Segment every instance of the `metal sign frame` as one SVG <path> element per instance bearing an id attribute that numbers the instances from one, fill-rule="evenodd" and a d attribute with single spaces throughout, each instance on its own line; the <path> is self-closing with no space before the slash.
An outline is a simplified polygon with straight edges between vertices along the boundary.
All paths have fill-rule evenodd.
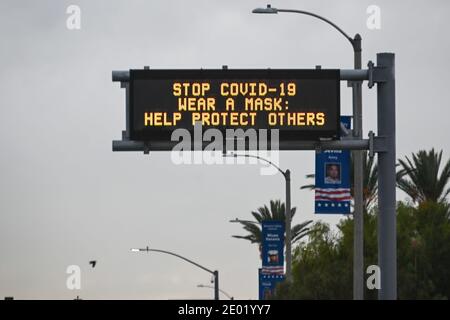
<path id="1" fill-rule="evenodd" d="M 376 151 L 378 155 L 378 255 L 380 271 L 381 285 L 379 292 L 379 299 L 397 299 L 397 250 L 396 227 L 396 140 L 395 81 L 395 55 L 391 53 L 378 53 L 376 66 L 370 61 L 368 65 L 368 69 L 340 70 L 340 81 L 361 81 L 368 80 L 369 89 L 377 83 L 377 137 L 370 131 L 368 140 L 356 137 L 332 141 L 305 141 L 289 143 L 291 150 L 343 149 L 356 150 L 369 150 L 369 154 L 373 156 Z M 147 154 L 154 147 L 144 142 L 129 141 L 129 119 L 127 118 L 126 127 L 121 141 L 113 141 L 113 151 L 142 151 Z M 112 71 L 113 81 L 119 81 L 129 94 L 128 88 L 130 76 L 129 71 Z M 127 115 L 129 106 L 127 102 Z M 280 149 L 284 147 L 280 143 Z M 163 146 L 158 146 L 157 150 Z"/>

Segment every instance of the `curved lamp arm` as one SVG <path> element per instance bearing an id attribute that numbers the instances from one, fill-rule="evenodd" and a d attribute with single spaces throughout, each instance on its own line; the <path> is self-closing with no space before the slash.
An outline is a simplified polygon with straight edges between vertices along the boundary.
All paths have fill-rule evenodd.
<path id="1" fill-rule="evenodd" d="M 140 251 L 149 252 L 157 252 L 171 255 L 179 258 L 204 270 L 205 271 L 210 273 L 214 275 L 216 273 L 215 272 L 191 260 L 180 255 L 169 251 L 157 249 L 152 249 L 148 247 L 147 247 L 143 249 L 131 249 L 131 251 L 136 252 Z"/>
<path id="2" fill-rule="evenodd" d="M 330 25 L 343 35 L 351 44 L 355 51 L 360 51 L 361 49 L 360 42 L 361 38 L 358 33 L 354 39 L 344 32 L 341 28 L 331 21 L 326 18 L 311 12 L 306 11 L 302 10 L 286 9 L 280 9 L 274 8 L 267 4 L 267 8 L 257 8 L 252 11 L 253 13 L 270 14 L 275 14 L 279 12 L 296 13 L 302 14 L 314 17 L 323 21 Z"/>
<path id="3" fill-rule="evenodd" d="M 233 154 L 225 154 L 222 156 L 227 157 L 242 157 L 255 158 L 259 160 L 263 161 L 271 165 L 277 169 L 285 178 L 286 176 L 286 172 L 284 171 L 272 162 L 264 158 L 260 157 L 256 155 L 246 154 L 237 154 L 231 153 Z"/>

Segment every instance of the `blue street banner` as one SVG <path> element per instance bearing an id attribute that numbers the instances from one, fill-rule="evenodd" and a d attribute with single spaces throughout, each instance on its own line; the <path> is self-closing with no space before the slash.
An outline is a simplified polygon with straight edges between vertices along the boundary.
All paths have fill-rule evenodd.
<path id="1" fill-rule="evenodd" d="M 276 274 L 264 274 L 260 268 L 259 271 L 259 300 L 267 300 L 271 298 L 274 294 L 276 286 L 278 283 L 284 281 L 285 277 L 284 275 Z"/>
<path id="2" fill-rule="evenodd" d="M 284 240 L 285 226 L 283 221 L 269 220 L 271 221 L 262 221 L 262 272 L 265 274 L 284 274 Z"/>
<path id="3" fill-rule="evenodd" d="M 315 214 L 349 214 L 350 210 L 352 197 L 350 191 L 350 150 L 325 150 L 316 152 L 315 188 Z M 351 116 L 341 116 L 341 122 L 347 130 L 351 128 Z"/>

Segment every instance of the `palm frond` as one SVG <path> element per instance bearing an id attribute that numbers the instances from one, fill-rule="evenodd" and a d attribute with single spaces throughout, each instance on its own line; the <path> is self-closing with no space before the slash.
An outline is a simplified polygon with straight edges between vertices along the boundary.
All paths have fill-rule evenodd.
<path id="1" fill-rule="evenodd" d="M 272 221 L 276 220 L 285 222 L 285 204 L 280 200 L 270 200 L 269 206 L 265 205 L 252 212 L 251 213 L 256 222 L 248 221 L 239 221 L 243 228 L 248 234 L 244 236 L 238 235 L 233 235 L 234 238 L 242 239 L 250 241 L 252 243 L 257 243 L 261 244 L 262 238 L 261 224 L 265 221 Z M 307 227 L 313 220 L 309 220 L 296 225 L 291 228 L 292 239 L 292 243 L 304 237 L 309 230 Z M 291 210 L 291 218 L 296 214 L 297 208 L 293 207 Z"/>
<path id="2" fill-rule="evenodd" d="M 258 243 L 258 240 L 254 237 L 252 235 L 242 236 L 236 235 L 231 236 L 234 238 L 247 240 L 251 242 L 252 243 Z"/>
<path id="3" fill-rule="evenodd" d="M 401 168 L 397 173 L 397 186 L 407 194 L 416 203 L 421 203 L 425 201 L 442 202 L 446 201 L 447 193 L 447 186 L 450 180 L 450 160 L 447 161 L 441 171 L 442 155 L 443 151 L 436 152 L 433 147 L 430 151 L 420 150 L 416 153 L 412 153 L 410 158 L 406 155 L 404 159 L 399 159 L 399 164 Z"/>

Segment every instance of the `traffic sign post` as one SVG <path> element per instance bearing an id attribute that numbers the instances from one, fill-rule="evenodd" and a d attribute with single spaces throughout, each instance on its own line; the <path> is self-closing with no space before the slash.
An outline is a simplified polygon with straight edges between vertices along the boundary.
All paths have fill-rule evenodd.
<path id="1" fill-rule="evenodd" d="M 378 132 L 378 136 L 384 138 L 384 142 L 385 152 L 378 152 L 378 207 L 379 211 L 378 220 L 378 257 L 381 276 L 381 288 L 379 291 L 379 299 L 384 300 L 392 300 L 397 298 L 397 246 L 396 217 L 396 156 L 395 93 L 395 58 L 394 54 L 388 53 L 381 53 L 377 55 L 377 68 L 382 68 L 384 75 L 384 81 L 377 82 L 377 92 L 378 100 L 377 104 Z"/>
<path id="2" fill-rule="evenodd" d="M 357 137 L 347 138 L 340 140 L 325 140 L 320 139 L 322 134 L 330 138 L 331 127 L 320 133 L 320 129 L 312 129 L 307 135 L 304 130 L 303 135 L 298 132 L 294 139 L 281 139 L 280 144 L 280 150 L 315 150 L 319 149 L 344 150 L 368 150 L 371 156 L 378 152 L 378 205 L 379 209 L 378 224 L 378 256 L 381 275 L 381 287 L 379 291 L 379 299 L 397 299 L 397 266 L 396 243 L 396 210 L 395 133 L 395 56 L 391 53 L 378 53 L 376 67 L 370 61 L 368 69 L 338 70 L 340 81 L 356 81 L 360 82 L 367 80 L 370 89 L 377 83 L 377 106 L 378 137 L 370 131 L 368 140 Z M 150 143 L 146 138 L 146 134 L 133 136 L 133 120 L 130 102 L 130 71 L 113 71 L 113 81 L 120 81 L 122 87 L 126 89 L 126 129 L 122 135 L 122 140 L 113 141 L 113 151 L 141 151 L 147 153 L 151 150 L 171 150 L 171 144 L 166 141 L 157 140 Z M 252 77 L 244 76 L 245 71 L 241 71 L 243 76 L 246 80 L 240 83 L 248 82 Z M 319 72 L 323 70 L 308 70 L 312 73 Z M 137 140 L 132 140 L 131 137 L 141 137 Z M 284 82 L 278 78 L 278 85 Z M 283 126 L 273 128 L 283 130 Z M 201 86 L 196 89 L 201 91 Z M 211 87 L 213 83 L 209 82 Z"/>

